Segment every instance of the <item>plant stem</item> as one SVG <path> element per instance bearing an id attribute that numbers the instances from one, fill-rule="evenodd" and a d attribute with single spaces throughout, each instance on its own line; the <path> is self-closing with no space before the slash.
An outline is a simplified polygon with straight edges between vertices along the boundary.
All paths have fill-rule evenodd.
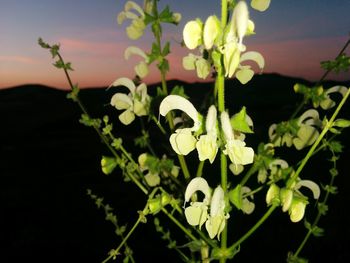
<path id="1" fill-rule="evenodd" d="M 287 188 L 291 186 L 293 182 L 297 179 L 299 175 L 308 161 L 313 154 L 319 144 L 325 135 L 332 126 L 334 121 L 341 109 L 345 103 L 350 94 L 350 88 L 349 88 L 334 112 L 330 119 L 326 124 L 324 128 L 319 136 L 308 152 L 304 159 L 302 161 L 298 168 L 291 178 L 292 179 L 288 181 Z"/>
<path id="2" fill-rule="evenodd" d="M 162 208 L 162 212 L 168 216 L 170 220 L 174 222 L 188 237 L 194 241 L 197 241 L 197 238 L 185 227 L 171 214 L 164 208 Z"/>
<path id="3" fill-rule="evenodd" d="M 218 100 L 218 109 L 220 113 L 225 112 L 225 80 L 223 66 L 218 67 L 218 73 L 216 81 L 216 87 L 218 94 L 217 98 Z M 221 186 L 224 192 L 227 193 L 227 158 L 225 154 L 221 151 L 220 158 L 221 180 Z M 226 28 L 228 11 L 227 10 L 227 0 L 221 0 L 221 27 L 223 31 Z M 226 223 L 224 228 L 221 234 L 221 249 L 225 250 L 227 247 L 227 232 L 228 224 Z M 226 258 L 221 258 L 219 263 L 226 263 Z M 227 197 L 225 201 L 225 207 L 228 202 Z M 224 39 L 221 40 L 224 42 Z"/>
<path id="4" fill-rule="evenodd" d="M 201 177 L 202 175 L 204 165 L 205 161 L 200 161 L 200 162 L 197 169 L 196 176 L 197 177 Z"/>
<path id="5" fill-rule="evenodd" d="M 116 249 L 111 253 L 110 254 L 102 263 L 106 263 L 107 262 L 112 258 L 117 255 L 118 255 L 118 252 L 126 242 L 137 227 L 141 222 L 142 218 L 142 216 L 140 215 L 137 220 L 133 227 L 132 228 L 125 237 Z"/>
<path id="6" fill-rule="evenodd" d="M 246 240 L 249 237 L 261 226 L 272 213 L 277 207 L 276 205 L 272 205 L 267 211 L 255 225 L 248 231 L 237 241 L 228 249 L 233 250 Z"/>

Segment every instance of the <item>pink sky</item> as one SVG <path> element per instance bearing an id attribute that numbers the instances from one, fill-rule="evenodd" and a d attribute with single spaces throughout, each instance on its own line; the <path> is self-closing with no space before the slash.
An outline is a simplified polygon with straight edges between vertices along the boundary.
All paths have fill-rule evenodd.
<path id="1" fill-rule="evenodd" d="M 46 18 L 45 22 L 38 20 L 38 9 L 30 5 L 13 4 L 18 16 L 6 16 L 11 13 L 9 3 L 9 10 L 0 13 L 0 88 L 4 88 L 24 84 L 34 83 L 63 88 L 69 87 L 62 71 L 57 69 L 52 66 L 53 61 L 48 51 L 40 48 L 37 44 L 37 37 L 42 37 L 51 44 L 56 43 L 61 43 L 61 52 L 65 60 L 72 63 L 74 70 L 71 74 L 74 83 L 78 83 L 82 87 L 106 87 L 116 79 L 120 77 L 133 77 L 133 68 L 138 61 L 137 56 L 125 62 L 123 55 L 125 48 L 131 45 L 137 45 L 146 51 L 150 50 L 151 40 L 149 32 L 140 41 L 132 42 L 128 40 L 124 30 L 126 25 L 118 26 L 115 20 L 116 14 L 123 9 L 123 2 L 117 3 L 107 2 L 103 5 L 89 0 L 83 10 L 82 4 L 74 3 L 76 10 L 69 13 L 65 13 L 67 24 L 60 18 L 52 15 L 50 20 Z M 248 50 L 254 50 L 260 52 L 265 58 L 266 67 L 263 72 L 268 73 L 273 72 L 290 76 L 301 77 L 311 80 L 317 80 L 323 73 L 319 65 L 320 61 L 333 59 L 347 40 L 347 35 L 349 16 L 338 15 L 349 6 L 349 2 L 343 1 L 331 8 L 325 4 L 314 4 L 310 2 L 296 1 L 291 4 L 273 0 L 270 9 L 265 13 L 251 13 L 256 23 L 256 35 L 244 40 Z M 169 31 L 165 31 L 164 38 L 172 43 L 169 59 L 172 66 L 167 79 L 180 79 L 188 81 L 199 81 L 194 72 L 183 70 L 182 65 L 182 57 L 190 52 L 178 44 L 181 40 L 181 31 L 186 21 L 193 18 L 189 8 L 185 3 L 176 7 L 184 14 L 183 22 L 176 28 L 172 26 Z M 147 83 L 159 82 L 159 74 L 153 65 L 151 74 L 143 80 Z M 344 80 L 350 80 L 349 74 L 329 75 L 329 79 Z M 199 14 L 205 18 L 211 12 L 209 0 Z M 94 20 L 86 15 L 96 14 L 95 8 L 104 8 Z M 300 13 L 300 19 L 295 19 L 296 12 Z M 18 8 L 22 8 L 22 16 Z M 53 6 L 47 4 L 47 9 Z M 191 1 L 188 5 L 194 5 Z"/>

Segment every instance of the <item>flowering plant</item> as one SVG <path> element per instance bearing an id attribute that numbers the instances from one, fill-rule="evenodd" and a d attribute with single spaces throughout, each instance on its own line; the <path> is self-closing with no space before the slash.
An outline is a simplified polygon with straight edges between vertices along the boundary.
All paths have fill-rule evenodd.
<path id="1" fill-rule="evenodd" d="M 215 78 L 210 102 L 204 111 L 199 111 L 186 95 L 186 87 L 168 87 L 166 77 L 169 67 L 170 42 L 162 43 L 163 24 L 178 24 L 181 18 L 180 14 L 172 12 L 168 6 L 162 10 L 158 10 L 158 0 L 145 0 L 143 6 L 129 0 L 118 16 L 118 23 L 131 22 L 126 29 L 127 36 L 133 40 L 140 39 L 149 26 L 155 39 L 147 53 L 134 45 L 125 49 L 125 59 L 136 54 L 143 59 L 135 68 L 135 80 L 121 77 L 112 82 L 109 88 L 118 91 L 110 98 L 110 104 L 119 114 L 118 119 L 122 125 L 131 125 L 139 118 L 142 124 L 141 136 L 134 139 L 142 153 L 130 152 L 113 125 L 114 121 L 108 115 L 100 119 L 92 119 L 79 99 L 79 86 L 73 85 L 68 73 L 71 68 L 70 63 L 65 63 L 59 52 L 59 45 L 49 45 L 39 38 L 39 44 L 50 51 L 56 61 L 55 66 L 64 70 L 72 89 L 69 98 L 78 103 L 84 111 L 80 122 L 94 128 L 110 152 L 110 156 L 102 156 L 101 165 L 103 174 L 122 173 L 126 181 L 134 183 L 139 190 L 145 194 L 144 205 L 132 227 L 120 226 L 111 208 L 89 190 L 88 194 L 98 205 L 105 208 L 106 218 L 116 226 L 116 234 L 122 238 L 121 244 L 110 252 L 104 262 L 124 256 L 124 262 L 134 262 L 133 254 L 127 242 L 139 225 L 153 218 L 156 230 L 169 243 L 168 247 L 175 250 L 184 262 L 208 262 L 216 260 L 223 262 L 231 259 L 244 248 L 243 244 L 277 209 L 287 213 L 292 224 L 305 220 L 306 235 L 298 248 L 287 256 L 288 262 L 305 262 L 299 255 L 311 235 L 320 235 L 323 231 L 318 225 L 320 217 L 326 214 L 329 195 L 337 192 L 334 180 L 338 173 L 336 165 L 342 147 L 337 138 L 344 128 L 350 127 L 350 121 L 337 117 L 350 93 L 349 88 L 341 86 L 324 89 L 320 82 L 311 88 L 296 82 L 294 91 L 303 95 L 303 102 L 289 119 L 271 125 L 268 131 L 269 138 L 256 146 L 249 144 L 249 137 L 254 135 L 253 116 L 248 115 L 249 109 L 241 104 L 241 110 L 233 114 L 229 112 L 225 98 L 225 78 L 235 78 L 244 85 L 253 78 L 254 71 L 247 61 L 253 61 L 261 71 L 266 63 L 261 53 L 248 51 L 244 43 L 245 38 L 255 34 L 255 26 L 249 15 L 249 9 L 253 8 L 263 12 L 270 6 L 270 0 L 252 0 L 249 7 L 246 1 L 221 0 L 221 17 L 212 14 L 204 22 L 197 18 L 186 23 L 183 32 L 183 45 L 192 51 L 182 59 L 184 70 L 195 70 L 199 79 Z M 331 154 L 330 183 L 320 187 L 318 178 L 304 174 L 304 168 L 310 158 L 322 150 L 326 150 Z M 242 236 L 235 240 L 228 231 L 228 226 L 234 223 L 236 218 L 253 214 L 258 206 L 267 209 L 261 216 Z M 149 72 L 150 64 L 156 64 L 159 71 L 161 83 L 156 95 L 151 96 L 143 79 Z M 185 235 L 182 246 L 160 225 L 167 218 Z M 349 69 L 350 61 L 342 52 L 335 61 L 322 63 L 327 70 Z M 154 127 L 158 129 L 167 141 L 162 149 L 155 149 L 150 138 Z M 283 156 L 282 146 L 305 153 L 304 158 L 285 160 Z M 305 218 L 305 211 L 312 208 L 312 203 L 316 204 L 316 218 Z M 338 93 L 342 96 L 340 102 L 334 101 L 331 93 Z M 213 172 L 206 172 L 204 165 L 220 168 Z M 128 88 L 128 93 L 121 93 L 121 86 Z M 264 204 L 258 202 L 256 197 L 263 197 Z M 323 110 L 321 114 L 317 109 L 320 105 Z"/>

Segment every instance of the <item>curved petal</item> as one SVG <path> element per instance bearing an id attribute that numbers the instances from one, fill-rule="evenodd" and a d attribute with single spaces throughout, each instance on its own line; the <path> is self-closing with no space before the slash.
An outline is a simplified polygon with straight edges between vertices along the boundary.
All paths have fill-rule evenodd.
<path id="1" fill-rule="evenodd" d="M 133 103 L 130 97 L 123 93 L 117 93 L 113 95 L 111 99 L 110 104 L 115 107 L 119 110 L 128 109 L 132 107 L 133 105 Z"/>
<path id="2" fill-rule="evenodd" d="M 124 7 L 125 11 L 128 11 L 132 9 L 136 10 L 140 15 L 140 16 L 144 17 L 145 15 L 142 8 L 136 3 L 133 1 L 127 1 Z"/>
<path id="3" fill-rule="evenodd" d="M 320 189 L 318 185 L 314 182 L 310 180 L 301 180 L 297 182 L 295 186 L 295 189 L 298 189 L 303 186 L 308 188 L 312 191 L 314 199 L 318 199 L 320 195 Z"/>
<path id="4" fill-rule="evenodd" d="M 186 189 L 185 194 L 185 202 L 189 202 L 189 201 L 191 197 L 195 192 L 200 191 L 205 195 L 205 199 L 206 199 L 209 201 L 211 197 L 210 190 L 209 186 L 207 182 L 204 178 L 200 177 L 196 177 L 190 181 Z"/>
<path id="5" fill-rule="evenodd" d="M 213 239 L 217 234 L 219 240 L 220 238 L 220 234 L 223 230 L 225 226 L 226 222 L 226 218 L 222 215 L 212 217 L 210 216 L 206 222 L 206 226 L 205 224 L 208 233 L 211 239 Z"/>
<path id="6" fill-rule="evenodd" d="M 144 60 L 147 60 L 148 58 L 144 51 L 141 49 L 135 46 L 129 46 L 129 47 L 125 49 L 124 53 L 124 57 L 127 61 L 129 59 L 131 55 L 137 55 L 141 56 Z"/>
<path id="7" fill-rule="evenodd" d="M 250 51 L 242 54 L 240 58 L 240 63 L 241 63 L 247 60 L 251 60 L 256 62 L 260 69 L 263 69 L 265 65 L 265 61 L 263 56 L 258 52 L 254 51 Z"/>
<path id="8" fill-rule="evenodd" d="M 159 110 L 161 115 L 164 116 L 170 111 L 175 109 L 180 110 L 184 112 L 194 121 L 194 125 L 191 129 L 191 130 L 196 131 L 200 128 L 201 124 L 197 111 L 191 102 L 186 99 L 185 98 L 178 95 L 168 95 L 168 96 L 164 98 L 160 105 Z"/>
<path id="9" fill-rule="evenodd" d="M 143 177 L 145 178 L 145 179 L 148 185 L 152 187 L 156 186 L 160 184 L 160 178 L 158 174 L 154 173 L 149 173 Z"/>
<path id="10" fill-rule="evenodd" d="M 310 109 L 306 111 L 299 117 L 298 122 L 298 124 L 301 125 L 306 119 L 310 118 L 314 120 L 319 120 L 319 112 L 318 114 L 317 110 L 313 109 Z"/>
<path id="11" fill-rule="evenodd" d="M 132 111 L 128 110 L 126 110 L 121 114 L 120 114 L 118 118 L 119 118 L 119 119 L 124 125 L 128 125 L 135 119 L 135 115 Z"/>
<path id="12" fill-rule="evenodd" d="M 114 81 L 108 88 L 113 87 L 120 86 L 124 86 L 128 88 L 133 95 L 134 93 L 136 88 L 134 83 L 133 82 L 133 81 L 128 78 L 124 77 L 120 78 Z"/>

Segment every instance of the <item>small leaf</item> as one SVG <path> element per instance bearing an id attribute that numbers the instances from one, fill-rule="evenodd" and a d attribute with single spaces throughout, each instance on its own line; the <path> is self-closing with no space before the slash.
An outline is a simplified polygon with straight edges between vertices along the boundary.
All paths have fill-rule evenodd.
<path id="1" fill-rule="evenodd" d="M 234 189 L 229 192 L 229 199 L 231 202 L 231 203 L 235 205 L 237 209 L 241 210 L 242 206 L 241 186 L 239 183 Z"/>
<path id="2" fill-rule="evenodd" d="M 246 109 L 247 108 L 243 107 L 240 112 L 234 115 L 231 119 L 231 124 L 234 130 L 239 131 L 245 133 L 253 133 L 248 124 L 246 116 Z"/>

